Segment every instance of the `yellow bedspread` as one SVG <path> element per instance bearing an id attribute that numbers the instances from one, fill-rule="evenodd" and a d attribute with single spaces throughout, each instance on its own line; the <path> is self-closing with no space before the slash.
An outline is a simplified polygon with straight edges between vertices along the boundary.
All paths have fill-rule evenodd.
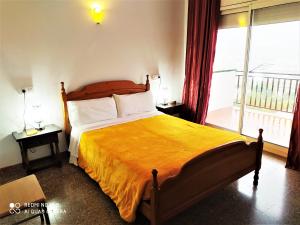
<path id="1" fill-rule="evenodd" d="M 118 208 L 121 216 L 125 221 L 132 222 L 135 218 L 135 212 L 140 202 L 144 195 L 149 196 L 145 191 L 149 189 L 152 177 L 151 172 L 155 167 L 158 171 L 158 178 L 160 183 L 170 176 L 176 175 L 184 164 L 196 156 L 218 146 L 231 142 L 239 140 L 245 140 L 243 137 L 235 133 L 200 125 L 170 116 L 166 115 L 161 115 L 90 131 L 83 133 L 80 141 L 78 162 L 80 167 L 84 169 L 89 175 L 93 179 L 98 182 L 103 191 L 114 201 Z"/>

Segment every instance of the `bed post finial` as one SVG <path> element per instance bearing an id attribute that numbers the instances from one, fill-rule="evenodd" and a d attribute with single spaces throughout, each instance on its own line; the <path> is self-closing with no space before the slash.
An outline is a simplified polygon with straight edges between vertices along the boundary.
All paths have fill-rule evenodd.
<path id="1" fill-rule="evenodd" d="M 262 141 L 263 140 L 262 133 L 263 133 L 263 129 L 259 129 L 259 134 L 258 141 Z"/>
<path id="2" fill-rule="evenodd" d="M 158 172 L 156 169 L 153 169 L 152 172 L 152 184 L 151 201 L 150 199 L 151 205 L 151 225 L 158 225 L 160 224 L 159 217 L 159 193 L 158 182 L 157 178 Z"/>
<path id="3" fill-rule="evenodd" d="M 157 177 L 158 171 L 155 169 L 152 170 L 153 181 L 152 185 L 153 189 L 158 189 L 158 184 Z"/>
<path id="4" fill-rule="evenodd" d="M 149 76 L 147 73 L 146 78 L 146 91 L 150 90 L 150 84 L 149 80 Z"/>
<path id="5" fill-rule="evenodd" d="M 60 82 L 61 84 L 61 95 L 63 103 L 64 117 L 64 122 L 65 136 L 67 144 L 69 144 L 69 138 L 71 130 L 70 124 L 69 121 L 68 113 L 67 102 L 67 96 L 64 86 L 64 82 Z"/>
<path id="6" fill-rule="evenodd" d="M 261 168 L 262 155 L 263 149 L 263 139 L 262 135 L 263 133 L 263 129 L 259 129 L 259 134 L 257 143 L 256 156 L 256 166 L 254 178 L 253 185 L 256 187 L 258 184 L 259 176 L 259 172 Z"/>
<path id="7" fill-rule="evenodd" d="M 64 93 L 65 93 L 64 82 L 60 82 L 61 84 L 61 92 Z"/>

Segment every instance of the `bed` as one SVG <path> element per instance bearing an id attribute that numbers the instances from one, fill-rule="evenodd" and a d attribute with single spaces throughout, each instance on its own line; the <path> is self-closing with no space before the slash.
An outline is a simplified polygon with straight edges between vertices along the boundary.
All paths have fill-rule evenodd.
<path id="1" fill-rule="evenodd" d="M 123 219 L 128 211 L 122 213 L 115 196 L 110 195 L 108 188 L 98 176 L 107 164 L 110 168 L 109 173 L 114 174 L 120 166 L 109 166 L 114 164 L 116 160 L 110 156 L 116 153 L 119 161 L 130 162 L 129 166 L 123 165 L 122 175 L 134 180 L 136 186 L 143 185 L 137 192 L 139 196 L 132 206 L 134 211 L 139 211 L 151 221 L 151 225 L 160 225 L 184 210 L 190 207 L 212 193 L 247 174 L 254 171 L 254 178 L 253 185 L 257 187 L 259 176 L 263 147 L 262 129 L 259 130 L 258 140 L 249 144 L 224 131 L 210 130 L 215 128 L 201 127 L 193 123 L 155 112 L 150 112 L 138 117 L 134 116 L 126 119 L 116 119 L 120 122 L 105 122 L 105 127 L 97 125 L 97 129 L 89 126 L 89 131 L 81 132 L 81 139 L 78 144 L 79 150 L 78 165 L 88 173 L 90 177 L 98 182 L 104 192 L 108 194 L 116 203 Z M 65 132 L 67 143 L 73 145 L 70 137 L 72 132 L 76 134 L 75 129 L 71 127 L 68 109 L 68 101 L 76 101 L 109 97 L 114 94 L 123 95 L 147 92 L 150 88 L 148 77 L 145 84 L 135 84 L 134 82 L 125 80 L 100 82 L 84 86 L 82 89 L 66 93 L 63 82 L 61 82 L 61 91 L 64 109 Z M 116 128 L 121 136 L 126 136 L 126 140 L 132 138 L 132 132 L 137 140 L 117 145 L 131 146 L 139 151 L 147 146 L 159 149 L 159 143 L 161 142 L 168 146 L 167 151 L 151 153 L 148 158 L 118 152 L 101 150 L 98 154 L 97 144 L 110 147 L 107 138 L 99 139 L 99 135 L 109 137 L 116 132 Z M 176 160 L 183 160 L 175 172 L 166 175 L 166 171 L 157 161 L 164 157 L 165 165 L 171 162 L 172 157 Z M 186 134 L 187 131 L 192 132 L 204 133 L 215 132 L 216 138 L 212 141 L 192 139 Z M 191 149 L 189 157 L 174 156 L 181 146 L 185 139 L 189 139 L 190 147 L 185 149 Z M 194 152 L 195 146 L 203 150 L 202 142 L 206 147 L 205 151 Z M 134 215 L 130 214 L 126 220 L 131 223 L 134 219 Z M 93 159 L 93 165 L 96 169 L 89 167 L 89 157 Z M 107 159 L 102 166 L 97 167 L 98 162 L 103 159 Z M 143 165 L 143 175 L 136 170 Z M 118 144 L 118 137 L 109 140 Z M 122 186 L 125 192 L 127 182 L 123 181 Z M 160 141 L 152 142 L 154 137 L 160 137 Z M 124 166 L 130 168 L 134 166 L 135 170 L 124 169 Z M 174 140 L 179 144 L 172 145 L 170 141 Z M 164 129 L 170 125 L 172 129 Z M 124 199 L 129 196 L 120 196 Z M 225 138 L 220 142 L 221 137 Z M 140 132 L 135 132 L 138 128 Z M 152 139 L 148 138 L 152 135 Z"/>

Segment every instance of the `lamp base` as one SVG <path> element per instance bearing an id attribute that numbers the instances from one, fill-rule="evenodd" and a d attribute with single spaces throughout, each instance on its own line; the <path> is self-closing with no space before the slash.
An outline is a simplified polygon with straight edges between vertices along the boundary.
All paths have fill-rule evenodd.
<path id="1" fill-rule="evenodd" d="M 45 129 L 44 127 L 38 127 L 40 128 L 35 128 L 36 130 L 41 131 Z"/>

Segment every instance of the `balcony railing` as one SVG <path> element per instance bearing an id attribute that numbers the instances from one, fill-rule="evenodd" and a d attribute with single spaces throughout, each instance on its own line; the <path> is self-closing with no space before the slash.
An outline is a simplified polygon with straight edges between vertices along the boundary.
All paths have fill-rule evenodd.
<path id="1" fill-rule="evenodd" d="M 295 105 L 297 92 L 300 81 L 300 74 L 287 74 L 279 73 L 257 72 L 249 72 L 248 75 L 246 96 L 245 100 L 245 104 L 248 106 L 290 113 L 294 111 L 293 110 Z M 243 83 L 243 71 L 231 71 L 235 72 L 237 92 L 235 102 L 235 104 L 241 104 L 241 91 Z"/>

